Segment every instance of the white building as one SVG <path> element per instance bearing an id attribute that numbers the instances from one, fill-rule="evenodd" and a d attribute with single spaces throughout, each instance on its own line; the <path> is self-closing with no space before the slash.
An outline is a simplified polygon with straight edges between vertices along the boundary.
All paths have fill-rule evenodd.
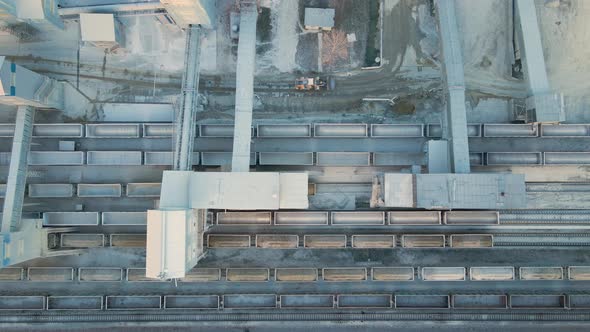
<path id="1" fill-rule="evenodd" d="M 304 21 L 305 29 L 310 30 L 319 30 L 330 31 L 334 26 L 335 10 L 331 8 L 305 8 L 305 16 Z"/>

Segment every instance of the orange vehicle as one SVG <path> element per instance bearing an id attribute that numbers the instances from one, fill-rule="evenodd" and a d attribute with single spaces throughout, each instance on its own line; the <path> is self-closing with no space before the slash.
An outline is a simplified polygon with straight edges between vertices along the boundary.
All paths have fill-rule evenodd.
<path id="1" fill-rule="evenodd" d="M 330 81 L 330 85 L 327 84 L 326 80 L 322 79 L 319 77 L 301 77 L 296 80 L 295 90 L 305 90 L 309 91 L 313 90 L 318 91 L 322 89 L 328 89 L 332 90 L 334 85 Z"/>

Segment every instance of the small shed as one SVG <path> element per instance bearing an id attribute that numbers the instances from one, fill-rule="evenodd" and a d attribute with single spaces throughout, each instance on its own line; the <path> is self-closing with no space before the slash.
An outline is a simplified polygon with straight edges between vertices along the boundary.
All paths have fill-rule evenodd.
<path id="1" fill-rule="evenodd" d="M 17 16 L 22 19 L 45 19 L 45 13 L 42 1 L 38 0 L 37 1 L 33 0 L 21 0 L 16 2 Z"/>
<path id="2" fill-rule="evenodd" d="M 121 39 L 118 23 L 112 14 L 82 13 L 80 15 L 80 20 L 81 38 L 82 42 L 88 43 L 97 47 L 106 48 L 113 48 L 120 45 Z"/>
<path id="3" fill-rule="evenodd" d="M 334 23 L 335 11 L 333 8 L 305 8 L 305 16 L 304 21 L 305 29 L 310 30 L 314 30 L 321 31 L 319 30 L 330 31 L 334 27 Z"/>

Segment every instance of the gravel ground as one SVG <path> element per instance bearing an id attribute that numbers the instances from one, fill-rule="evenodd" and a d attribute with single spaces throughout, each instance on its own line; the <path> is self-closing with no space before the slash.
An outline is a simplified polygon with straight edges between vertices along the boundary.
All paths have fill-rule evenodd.
<path id="1" fill-rule="evenodd" d="M 297 64 L 301 73 L 316 72 L 318 69 L 318 35 L 315 33 L 310 33 L 308 34 L 302 34 L 299 38 L 299 44 L 297 49 L 296 58 Z"/>

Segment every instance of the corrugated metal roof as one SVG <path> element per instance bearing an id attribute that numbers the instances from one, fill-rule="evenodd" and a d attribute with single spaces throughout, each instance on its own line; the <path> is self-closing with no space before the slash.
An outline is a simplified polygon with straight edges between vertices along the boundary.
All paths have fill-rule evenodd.
<path id="1" fill-rule="evenodd" d="M 416 179 L 416 193 L 417 207 L 430 209 L 437 208 L 445 209 L 449 208 L 480 209 L 502 209 L 523 208 L 526 204 L 526 197 L 524 175 L 516 174 L 417 174 Z"/>
<path id="2" fill-rule="evenodd" d="M 526 197 L 524 175 L 516 174 L 488 174 L 384 174 L 384 206 L 391 207 L 414 207 L 430 209 L 503 209 L 524 208 L 526 204 Z"/>

